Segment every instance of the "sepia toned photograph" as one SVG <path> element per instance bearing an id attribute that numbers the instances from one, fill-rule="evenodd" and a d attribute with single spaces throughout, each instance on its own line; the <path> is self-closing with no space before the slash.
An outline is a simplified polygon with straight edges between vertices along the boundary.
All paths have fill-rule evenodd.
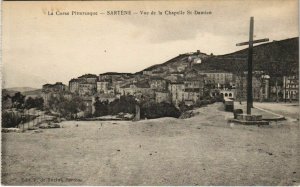
<path id="1" fill-rule="evenodd" d="M 13 186 L 202 186 L 300 186 L 299 91 L 299 0 L 241 0 L 157 1 L 11 1 L 2 1 L 1 14 L 1 86 L 1 185 Z"/>

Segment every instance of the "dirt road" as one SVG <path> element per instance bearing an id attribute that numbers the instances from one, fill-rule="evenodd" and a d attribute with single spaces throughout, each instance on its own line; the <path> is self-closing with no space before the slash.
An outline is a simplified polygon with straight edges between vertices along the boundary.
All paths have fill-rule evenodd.
<path id="1" fill-rule="evenodd" d="M 47 129 L 40 133 L 29 131 L 22 133 L 8 133 L 2 134 L 2 184 L 11 185 L 295 185 L 300 184 L 299 155 L 299 129 L 298 122 L 292 121 L 273 122 L 269 127 L 246 126 L 230 124 L 226 120 L 233 114 L 222 111 L 222 103 L 217 103 L 206 107 L 198 109 L 199 115 L 189 119 L 183 119 L 165 118 L 135 122 L 127 121 L 84 122 L 70 121 L 62 123 L 63 128 L 57 129 Z"/>

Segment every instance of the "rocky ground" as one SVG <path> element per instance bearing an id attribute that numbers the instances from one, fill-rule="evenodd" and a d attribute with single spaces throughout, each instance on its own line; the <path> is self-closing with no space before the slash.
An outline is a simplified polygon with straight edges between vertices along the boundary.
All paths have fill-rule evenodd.
<path id="1" fill-rule="evenodd" d="M 54 129 L 44 129 L 38 132 L 28 131 L 24 133 L 2 133 L 2 184 L 9 185 L 300 185 L 299 156 L 299 129 L 298 120 L 294 118 L 284 121 L 272 122 L 270 126 L 259 127 L 255 126 L 246 126 L 227 123 L 227 119 L 233 116 L 231 112 L 224 112 L 222 103 L 217 103 L 196 110 L 200 114 L 188 119 L 165 118 L 135 122 L 127 121 L 66 121 L 61 123 L 64 128 Z"/>

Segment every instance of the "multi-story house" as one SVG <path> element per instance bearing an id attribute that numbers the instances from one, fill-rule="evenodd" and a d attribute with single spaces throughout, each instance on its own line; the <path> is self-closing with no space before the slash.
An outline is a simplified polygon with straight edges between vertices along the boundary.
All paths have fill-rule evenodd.
<path id="1" fill-rule="evenodd" d="M 270 91 L 269 86 L 269 81 L 270 77 L 268 75 L 260 74 L 254 74 L 252 78 L 252 95 L 254 100 L 261 101 L 269 98 Z M 235 99 L 244 100 L 247 98 L 247 71 L 246 73 L 245 71 L 243 76 L 238 75 L 237 77 L 236 75 L 236 87 L 235 91 L 234 96 Z"/>
<path id="2" fill-rule="evenodd" d="M 283 79 L 283 90 L 284 88 L 283 94 L 283 98 L 291 101 L 292 100 L 299 100 L 299 77 L 297 76 L 284 76 Z"/>
<path id="3" fill-rule="evenodd" d="M 155 102 L 159 103 L 164 102 L 171 103 L 171 99 L 170 94 L 168 91 L 155 91 Z"/>
<path id="4" fill-rule="evenodd" d="M 184 99 L 184 82 L 181 80 L 179 80 L 175 82 L 170 82 L 168 86 L 168 91 L 170 92 L 171 102 L 176 106 L 178 106 L 180 102 L 182 102 Z"/>
<path id="5" fill-rule="evenodd" d="M 96 93 L 97 88 L 97 84 L 98 76 L 97 76 L 93 74 L 86 74 L 81 76 L 76 79 L 69 80 L 71 81 L 69 82 L 70 88 L 70 92 L 74 93 L 78 93 L 81 96 L 90 96 Z"/>
<path id="6" fill-rule="evenodd" d="M 198 100 L 204 95 L 204 78 L 203 76 L 199 76 L 197 77 L 186 77 L 184 81 L 184 100 L 187 101 L 191 101 L 194 103 Z"/>
<path id="7" fill-rule="evenodd" d="M 158 91 L 163 91 L 167 90 L 168 85 L 168 81 L 160 77 L 150 77 L 149 82 L 151 90 L 152 89 Z"/>
<path id="8" fill-rule="evenodd" d="M 56 97 L 61 96 L 67 98 L 65 99 L 70 99 L 70 93 L 68 91 L 67 86 L 60 82 L 58 82 L 54 84 L 47 84 L 43 85 L 42 90 L 42 91 L 41 95 L 44 101 L 44 106 L 48 106 L 49 104 L 49 99 L 52 97 Z"/>
<path id="9" fill-rule="evenodd" d="M 233 73 L 223 71 L 215 70 L 210 70 L 208 71 L 200 71 L 199 74 L 208 76 L 206 77 L 207 81 L 210 81 L 214 83 L 216 88 L 221 88 L 219 89 L 227 88 L 231 88 L 235 86 L 235 81 Z"/>
<path id="10" fill-rule="evenodd" d="M 110 93 L 114 93 L 114 90 L 112 89 L 112 85 L 111 81 L 107 80 L 101 80 L 97 82 L 97 93 L 106 93 L 104 94 Z"/>
<path id="11" fill-rule="evenodd" d="M 96 84 L 97 80 L 98 80 L 98 76 L 94 74 L 87 74 L 83 75 L 77 78 L 78 79 L 82 81 L 83 82 L 94 84 Z"/>
<path id="12" fill-rule="evenodd" d="M 54 84 L 46 84 L 42 86 L 42 90 L 44 91 L 51 92 L 60 92 L 65 91 L 67 90 L 67 86 L 65 85 L 61 82 L 57 82 Z"/>
<path id="13" fill-rule="evenodd" d="M 124 85 L 120 87 L 121 96 L 122 95 L 132 95 L 138 98 L 142 98 L 140 97 L 145 96 L 152 98 L 154 98 L 154 90 L 152 90 L 150 86 L 148 81 L 146 80 L 142 81 L 137 81 L 130 83 Z"/>
<path id="14" fill-rule="evenodd" d="M 108 73 L 104 73 L 99 75 L 99 79 L 100 81 L 103 80 L 111 80 L 113 82 L 117 79 L 127 79 L 132 78 L 133 75 L 130 73 L 124 73 L 110 72 L 106 72 Z"/>
<path id="15" fill-rule="evenodd" d="M 69 91 L 72 93 L 78 93 L 79 89 L 79 85 L 80 81 L 79 79 L 71 79 L 69 82 Z"/>
<path id="16" fill-rule="evenodd" d="M 93 83 L 83 82 L 81 82 L 80 84 L 79 82 L 78 93 L 81 96 L 90 96 L 95 94 L 97 89 L 97 85 Z"/>

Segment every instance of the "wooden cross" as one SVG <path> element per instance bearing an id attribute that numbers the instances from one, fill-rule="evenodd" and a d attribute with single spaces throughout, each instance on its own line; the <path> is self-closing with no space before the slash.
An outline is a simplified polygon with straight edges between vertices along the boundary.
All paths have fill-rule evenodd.
<path id="1" fill-rule="evenodd" d="M 236 46 L 238 46 L 249 45 L 248 52 L 248 66 L 247 85 L 247 114 L 251 115 L 251 108 L 253 107 L 253 103 L 252 86 L 252 62 L 253 48 L 253 44 L 257 43 L 266 42 L 270 40 L 267 38 L 257 40 L 253 40 L 254 24 L 254 19 L 252 16 L 250 19 L 250 25 L 249 40 L 248 42 L 244 42 L 236 44 Z"/>

